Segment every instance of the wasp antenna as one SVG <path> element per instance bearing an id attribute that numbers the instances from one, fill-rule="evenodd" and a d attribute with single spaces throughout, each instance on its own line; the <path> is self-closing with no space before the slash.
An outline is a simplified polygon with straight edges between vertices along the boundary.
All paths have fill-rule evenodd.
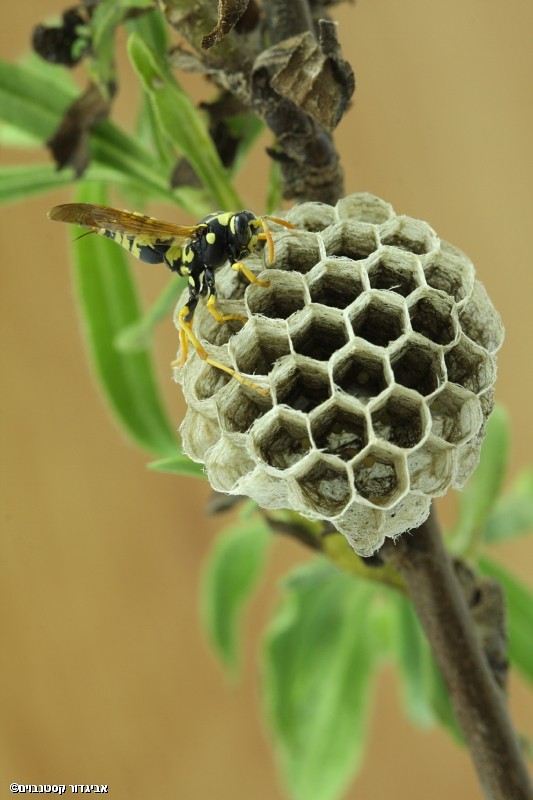
<path id="1" fill-rule="evenodd" d="M 280 225 L 289 229 L 296 229 L 296 226 L 286 220 L 276 217 L 268 215 L 263 218 L 274 222 Z"/>
<path id="2" fill-rule="evenodd" d="M 269 264 L 273 262 L 274 256 L 274 245 L 271 233 L 267 225 L 264 217 L 260 217 L 260 221 L 263 228 L 268 247 Z"/>
<path id="3" fill-rule="evenodd" d="M 89 230 L 82 233 L 76 237 L 72 240 L 73 242 L 78 241 L 78 240 L 94 233 L 96 232 L 93 230 Z"/>

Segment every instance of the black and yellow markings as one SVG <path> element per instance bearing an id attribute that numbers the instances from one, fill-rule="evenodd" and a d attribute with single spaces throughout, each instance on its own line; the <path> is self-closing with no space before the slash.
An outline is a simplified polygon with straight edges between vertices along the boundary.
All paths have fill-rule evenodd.
<path id="1" fill-rule="evenodd" d="M 233 314 L 223 315 L 216 307 L 217 296 L 214 272 L 229 260 L 233 269 L 243 274 L 251 283 L 264 287 L 269 285 L 269 281 L 260 281 L 242 261 L 242 257 L 253 252 L 260 242 L 266 242 L 268 249 L 268 262 L 273 262 L 274 246 L 267 220 L 291 229 L 295 226 L 282 219 L 270 216 L 256 217 L 251 211 L 221 212 L 208 215 L 194 226 L 183 226 L 167 222 L 135 212 L 123 211 L 100 205 L 76 203 L 56 206 L 48 214 L 50 219 L 79 225 L 114 241 L 140 260 L 149 263 L 164 263 L 173 271 L 188 278 L 189 298 L 178 314 L 178 324 L 180 331 L 181 359 L 178 363 L 182 365 L 186 362 L 189 342 L 200 357 L 212 366 L 229 374 L 244 385 L 267 397 L 268 392 L 226 365 L 211 358 L 192 330 L 194 314 L 201 294 L 207 293 L 207 308 L 217 322 L 221 323 L 231 320 L 248 321 L 245 317 Z"/>

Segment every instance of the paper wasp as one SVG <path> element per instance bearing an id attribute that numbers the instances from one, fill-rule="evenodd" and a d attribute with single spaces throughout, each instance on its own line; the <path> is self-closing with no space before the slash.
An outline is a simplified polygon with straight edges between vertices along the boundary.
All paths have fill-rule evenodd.
<path id="1" fill-rule="evenodd" d="M 274 246 L 267 220 L 291 229 L 295 226 L 284 220 L 270 216 L 257 217 L 249 211 L 211 213 L 192 226 L 185 226 L 163 221 L 135 212 L 123 211 L 100 205 L 75 203 L 56 206 L 48 213 L 49 219 L 82 226 L 97 234 L 110 238 L 140 260 L 149 263 L 164 263 L 173 271 L 188 277 L 189 287 L 188 301 L 177 314 L 180 331 L 181 355 L 180 365 L 186 362 L 189 341 L 201 358 L 211 365 L 230 374 L 240 382 L 264 395 L 269 393 L 224 364 L 210 358 L 192 330 L 193 316 L 201 294 L 207 294 L 207 308 L 219 324 L 231 320 L 248 321 L 245 317 L 234 314 L 222 315 L 216 307 L 215 271 L 229 260 L 234 270 L 242 272 L 251 283 L 266 287 L 270 283 L 259 280 L 241 260 L 245 255 L 253 252 L 262 240 L 267 242 L 270 263 L 274 256 Z"/>

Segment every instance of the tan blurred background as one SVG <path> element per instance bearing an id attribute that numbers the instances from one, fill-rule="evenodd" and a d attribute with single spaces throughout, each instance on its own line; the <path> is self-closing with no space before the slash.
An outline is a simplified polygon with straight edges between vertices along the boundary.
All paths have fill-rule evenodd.
<path id="1" fill-rule="evenodd" d="M 199 633 L 197 604 L 200 570 L 220 523 L 202 517 L 209 488 L 202 482 L 146 472 L 147 457 L 123 439 L 92 381 L 76 319 L 66 245 L 68 232 L 48 223 L 44 214 L 51 205 L 72 199 L 67 190 L 2 210 L 2 533 L 2 722 L 0 797 L 9 797 L 8 783 L 107 783 L 115 800 L 175 799 L 270 800 L 284 798 L 259 713 L 257 656 L 260 632 L 274 605 L 278 577 L 309 554 L 290 542 L 281 541 L 246 624 L 245 674 L 241 686 L 231 687 Z M 504 5 L 493 0 L 453 0 L 440 4 L 417 0 L 361 0 L 337 9 L 344 54 L 354 67 L 358 84 L 354 105 L 339 127 L 336 137 L 346 172 L 346 191 L 368 190 L 385 197 L 401 212 L 427 219 L 441 235 L 468 252 L 507 324 L 507 339 L 499 361 L 498 399 L 512 415 L 511 476 L 532 460 L 531 375 L 533 180 L 532 56 L 533 5 L 527 0 Z M 402 717 L 393 673 L 386 668 L 380 677 L 367 761 L 360 777 L 346 795 L 357 800 L 482 798 L 469 760 L 443 732 L 416 732 Z M 25 50 L 32 25 L 67 5 L 66 0 L 29 1 L 3 7 L 8 18 L 0 31 L 3 57 L 14 58 Z M 168 365 L 176 350 L 176 333 L 169 321 L 157 335 L 157 368 L 169 412 L 177 427 L 184 411 L 179 389 L 170 382 Z M 267 164 L 261 151 L 238 185 L 250 208 L 262 210 Z M 531 538 L 501 548 L 502 560 L 531 585 L 533 546 Z M 520 729 L 533 736 L 533 699 L 516 678 L 511 684 L 511 710 Z M 128 125 L 132 119 L 134 80 L 122 59 L 116 118 Z M 168 276 L 164 271 L 149 270 L 131 260 L 147 301 L 158 294 Z M 438 503 L 445 522 L 453 518 L 454 498 Z M 27 160 L 25 153 L 3 153 L 4 163 Z"/>

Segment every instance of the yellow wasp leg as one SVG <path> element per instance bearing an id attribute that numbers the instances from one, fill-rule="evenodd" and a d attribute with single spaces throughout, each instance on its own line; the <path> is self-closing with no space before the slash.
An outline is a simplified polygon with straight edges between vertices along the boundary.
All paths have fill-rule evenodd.
<path id="1" fill-rule="evenodd" d="M 172 362 L 172 366 L 177 365 L 183 366 L 187 358 L 188 342 L 190 341 L 201 359 L 205 361 L 212 366 L 227 373 L 242 384 L 254 390 L 265 397 L 269 397 L 269 390 L 260 387 L 248 379 L 238 373 L 230 367 L 209 357 L 192 330 L 192 325 L 191 321 L 187 322 L 185 318 L 189 313 L 189 308 L 185 305 L 180 311 L 178 315 L 178 323 L 180 328 L 181 358 L 177 361 Z M 233 318 L 242 319 L 236 315 L 229 318 Z M 224 317 L 221 321 L 225 321 Z M 209 300 L 214 299 L 214 296 Z"/>
<path id="2" fill-rule="evenodd" d="M 262 287 L 266 287 L 270 286 L 270 281 L 260 281 L 243 262 L 237 262 L 232 265 L 232 269 L 238 272 L 242 272 L 249 281 L 251 283 Z"/>
<path id="3" fill-rule="evenodd" d="M 224 315 L 219 312 L 215 305 L 216 301 L 216 296 L 213 294 L 211 294 L 208 299 L 206 305 L 209 311 L 218 323 L 222 323 L 231 320 L 237 320 L 245 323 L 249 320 L 247 318 L 241 315 L 233 314 Z"/>

